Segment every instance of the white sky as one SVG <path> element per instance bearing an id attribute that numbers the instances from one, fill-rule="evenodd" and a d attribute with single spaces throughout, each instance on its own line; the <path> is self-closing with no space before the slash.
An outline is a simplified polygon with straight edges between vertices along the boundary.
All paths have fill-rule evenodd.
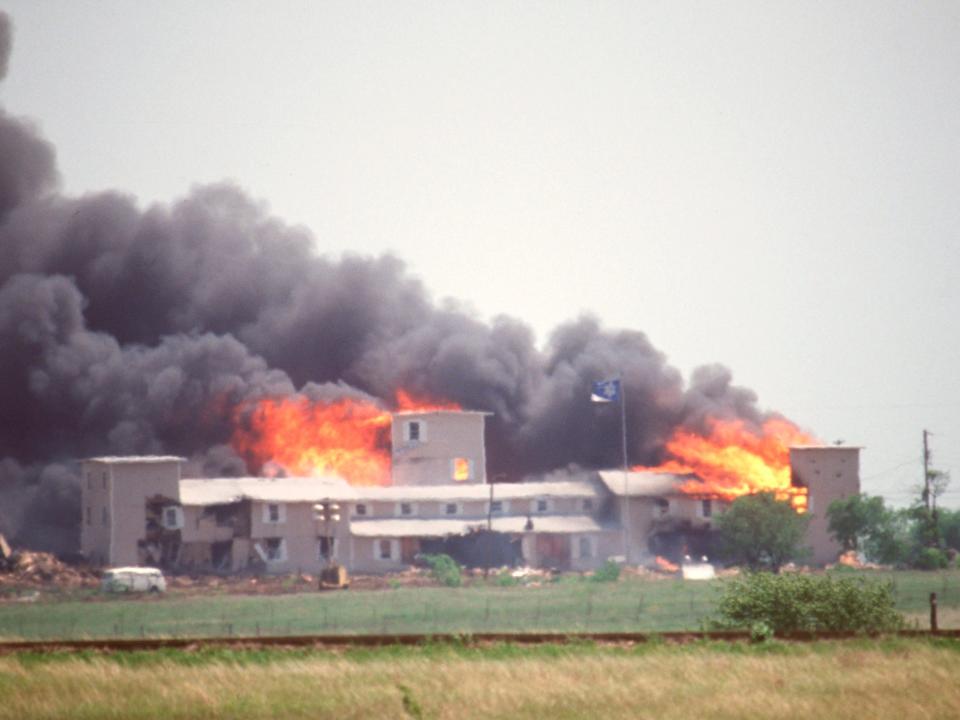
<path id="1" fill-rule="evenodd" d="M 955 474 L 948 505 L 960 505 L 960 6 L 957 2 L 344 2 L 0 0 L 15 22 L 14 52 L 0 100 L 11 112 L 32 117 L 56 146 L 65 192 L 76 194 L 116 187 L 147 203 L 177 199 L 196 183 L 233 179 L 285 220 L 312 228 L 321 253 L 397 253 L 438 299 L 456 297 L 487 319 L 501 312 L 526 320 L 543 340 L 555 325 L 588 310 L 610 326 L 641 329 L 686 374 L 696 365 L 718 361 L 732 368 L 737 382 L 757 390 L 763 407 L 781 411 L 822 438 L 863 445 L 863 488 L 903 505 L 921 480 L 921 429 L 931 429 L 935 465 Z"/>

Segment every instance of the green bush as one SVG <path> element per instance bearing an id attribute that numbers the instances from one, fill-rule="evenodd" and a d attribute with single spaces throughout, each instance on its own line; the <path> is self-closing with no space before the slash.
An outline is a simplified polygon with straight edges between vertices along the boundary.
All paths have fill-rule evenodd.
<path id="1" fill-rule="evenodd" d="M 938 548 L 926 547 L 919 550 L 914 563 L 915 567 L 922 570 L 932 570 L 943 569 L 948 566 L 948 559 L 946 554 Z"/>
<path id="2" fill-rule="evenodd" d="M 615 582 L 618 580 L 621 570 L 620 566 L 615 562 L 611 560 L 607 560 L 604 564 L 593 573 L 590 579 L 595 582 Z"/>
<path id="3" fill-rule="evenodd" d="M 441 584 L 450 587 L 459 587 L 462 581 L 461 574 L 461 569 L 457 562 L 447 554 L 423 555 L 423 559 L 431 569 L 431 576 Z"/>
<path id="4" fill-rule="evenodd" d="M 518 578 L 513 576 L 510 570 L 506 569 L 497 573 L 494 577 L 494 584 L 500 587 L 509 587 L 521 584 L 521 580 Z"/>
<path id="5" fill-rule="evenodd" d="M 891 631 L 901 628 L 905 622 L 903 616 L 895 610 L 892 583 L 872 583 L 860 579 L 790 574 L 751 573 L 724 583 L 715 626 L 728 629 L 748 629 L 756 635 L 756 628 L 766 627 L 774 634 L 827 631 L 878 632 Z"/>

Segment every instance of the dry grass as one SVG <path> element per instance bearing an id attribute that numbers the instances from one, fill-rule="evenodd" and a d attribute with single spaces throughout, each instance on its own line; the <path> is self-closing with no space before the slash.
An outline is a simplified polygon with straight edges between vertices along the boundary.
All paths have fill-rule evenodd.
<path id="1" fill-rule="evenodd" d="M 311 654 L 237 663 L 222 658 L 189 666 L 172 658 L 130 665 L 103 658 L 26 662 L 0 657 L 0 718 L 308 718 L 326 717 L 349 718 L 544 718 L 811 718 L 960 718 L 960 653 L 957 648 L 913 641 L 893 641 L 886 643 L 826 643 L 771 651 L 665 647 L 636 651 L 613 648 L 534 649 L 504 653 L 495 649 L 468 651 L 407 651 L 358 657 Z"/>

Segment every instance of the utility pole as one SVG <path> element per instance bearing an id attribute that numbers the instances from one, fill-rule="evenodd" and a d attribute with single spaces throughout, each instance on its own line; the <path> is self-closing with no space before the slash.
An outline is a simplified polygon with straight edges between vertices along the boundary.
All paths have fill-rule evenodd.
<path id="1" fill-rule="evenodd" d="M 930 475 L 929 467 L 930 455 L 928 443 L 929 432 L 925 428 L 923 431 L 923 453 L 924 475 L 924 482 L 923 499 L 925 503 L 928 514 L 931 512 L 931 498 Z"/>

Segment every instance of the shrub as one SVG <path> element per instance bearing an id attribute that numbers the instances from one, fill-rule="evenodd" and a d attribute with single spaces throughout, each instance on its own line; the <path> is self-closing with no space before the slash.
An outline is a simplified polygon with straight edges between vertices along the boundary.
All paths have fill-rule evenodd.
<path id="1" fill-rule="evenodd" d="M 948 565 L 948 559 L 946 554 L 938 548 L 926 547 L 919 550 L 914 563 L 915 567 L 922 570 L 934 570 L 946 568 Z"/>
<path id="2" fill-rule="evenodd" d="M 620 566 L 615 562 L 611 560 L 607 560 L 604 564 L 593 573 L 591 580 L 595 582 L 615 582 L 618 580 L 621 570 Z"/>
<path id="3" fill-rule="evenodd" d="M 878 632 L 891 631 L 901 628 L 905 622 L 903 616 L 895 610 L 892 583 L 870 583 L 860 579 L 790 574 L 751 573 L 725 583 L 718 609 L 719 618 L 714 623 L 721 628 L 750 629 L 755 635 L 755 629 L 765 626 L 774 634 L 827 631 Z"/>
<path id="4" fill-rule="evenodd" d="M 519 585 L 522 581 L 518 578 L 513 576 L 510 570 L 505 569 L 497 573 L 494 578 L 494 583 L 500 587 L 509 587 Z"/>
<path id="5" fill-rule="evenodd" d="M 448 587 L 459 587 L 461 584 L 461 569 L 457 562 L 447 554 L 423 555 L 423 559 L 430 568 L 432 577 L 440 583 Z"/>

